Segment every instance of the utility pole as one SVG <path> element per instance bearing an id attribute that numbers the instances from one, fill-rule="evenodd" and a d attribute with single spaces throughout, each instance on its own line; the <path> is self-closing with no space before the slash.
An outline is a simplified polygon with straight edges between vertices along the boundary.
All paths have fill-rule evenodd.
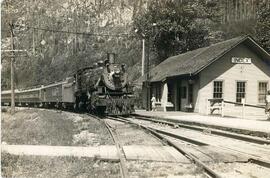
<path id="1" fill-rule="evenodd" d="M 142 76 L 144 76 L 145 70 L 144 72 L 145 68 L 145 40 L 143 37 L 142 42 L 142 69 L 141 73 L 142 71 Z"/>
<path id="2" fill-rule="evenodd" d="M 10 75 L 11 73 L 11 114 L 14 114 L 15 112 L 15 101 L 14 84 L 14 64 L 15 56 L 14 49 L 15 51 L 14 46 L 14 34 L 13 29 L 14 27 L 12 21 L 10 21 L 9 26 L 10 26 L 11 42 L 11 58 L 10 63 L 11 71 Z"/>
<path id="3" fill-rule="evenodd" d="M 146 79 L 147 95 L 147 109 L 149 112 L 151 108 L 150 97 L 151 99 L 150 92 L 151 94 L 150 89 L 150 80 L 149 82 L 150 76 L 150 70 L 149 72 L 150 64 L 150 38 L 148 35 L 147 40 L 147 52 L 146 61 L 147 59 L 146 63 L 147 61 L 146 68 Z"/>
<path id="4" fill-rule="evenodd" d="M 147 49 L 146 64 L 146 79 L 147 95 L 147 110 L 151 111 L 151 90 L 150 73 L 150 53 L 151 49 L 150 51 L 151 45 L 150 46 L 151 41 L 150 43 L 150 37 L 152 36 L 148 35 L 146 36 L 147 42 L 146 41 L 147 45 Z M 157 25 L 158 24 L 154 23 L 152 25 L 152 29 L 153 33 L 155 33 L 155 29 Z M 154 37 L 155 39 L 155 34 Z"/>
<path id="5" fill-rule="evenodd" d="M 10 14 L 8 14 L 7 21 L 9 28 L 11 42 L 11 49 L 7 50 L 1 50 L 1 52 L 11 52 L 10 59 L 10 68 L 11 68 L 10 72 L 11 90 L 11 114 L 14 114 L 15 112 L 15 95 L 14 88 L 15 90 L 14 77 L 14 72 L 15 52 L 28 52 L 25 50 L 15 50 L 14 39 L 14 26 L 12 18 L 11 19 Z M 7 13 L 11 13 L 10 11 L 11 9 L 9 8 L 9 4 L 6 0 L 6 3 Z"/>
<path id="6" fill-rule="evenodd" d="M 7 22 L 9 26 L 10 35 L 11 39 L 11 51 L 10 49 L 11 55 L 10 63 L 11 71 L 10 73 L 11 77 L 11 114 L 14 114 L 15 112 L 15 101 L 14 84 L 14 61 L 15 56 L 14 49 L 15 51 L 14 42 L 14 25 L 12 19 L 9 13 L 8 17 L 8 22 Z M 8 14 L 10 9 L 9 7 L 9 4 L 6 0 L 6 3 Z"/>
<path id="7" fill-rule="evenodd" d="M 11 52 L 11 55 L 7 56 L 10 57 L 10 66 L 11 70 L 10 71 L 11 87 L 11 114 L 14 114 L 15 112 L 15 94 L 14 90 L 15 86 L 14 81 L 14 69 L 15 71 L 14 67 L 15 57 L 15 52 L 28 52 L 25 50 L 15 50 L 14 39 L 14 28 L 13 24 L 9 24 L 10 28 L 11 36 L 11 49 L 5 50 L 1 50 L 2 53 L 7 52 L 7 53 Z"/>

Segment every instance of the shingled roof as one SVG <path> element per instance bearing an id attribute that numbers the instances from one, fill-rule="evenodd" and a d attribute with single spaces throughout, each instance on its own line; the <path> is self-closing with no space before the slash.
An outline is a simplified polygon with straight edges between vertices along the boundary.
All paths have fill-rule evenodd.
<path id="1" fill-rule="evenodd" d="M 256 48 L 260 48 L 259 50 L 263 50 L 263 49 L 258 46 L 251 37 L 247 36 L 241 36 L 229 40 L 218 43 L 212 45 L 207 47 L 201 48 L 191 51 L 175 56 L 170 57 L 158 65 L 150 71 L 150 81 L 155 82 L 164 80 L 169 77 L 179 76 L 188 74 L 189 75 L 194 75 L 198 73 L 213 62 L 218 59 L 233 48 L 244 41 L 248 39 L 251 44 L 256 45 Z M 265 50 L 264 52 L 269 55 Z"/>

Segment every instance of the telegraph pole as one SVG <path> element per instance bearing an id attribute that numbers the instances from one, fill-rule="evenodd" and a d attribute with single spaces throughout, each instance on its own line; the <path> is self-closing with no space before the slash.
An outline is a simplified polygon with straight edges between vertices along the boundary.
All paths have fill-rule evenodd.
<path id="1" fill-rule="evenodd" d="M 142 71 L 142 76 L 144 76 L 145 70 L 145 40 L 143 37 L 142 42 L 142 70 L 141 73 Z"/>
<path id="2" fill-rule="evenodd" d="M 14 27 L 12 23 L 10 23 L 9 26 L 10 26 L 11 40 L 11 49 L 5 50 L 1 50 L 2 53 L 7 52 L 7 53 L 11 52 L 11 55 L 7 57 L 10 57 L 10 68 L 11 68 L 10 72 L 11 88 L 11 114 L 14 114 L 15 112 L 15 94 L 14 90 L 15 88 L 14 77 L 14 73 L 15 69 L 14 68 L 15 56 L 15 52 L 28 52 L 25 50 L 15 50 L 14 39 Z"/>
<path id="3" fill-rule="evenodd" d="M 149 112 L 151 108 L 151 104 L 150 100 L 151 96 L 149 95 L 151 95 L 150 88 L 150 80 L 149 82 L 150 76 L 150 70 L 149 72 L 150 68 L 150 38 L 148 35 L 147 40 L 147 50 L 146 63 L 147 61 L 146 68 L 146 78 L 147 94 L 147 109 Z"/>
<path id="4" fill-rule="evenodd" d="M 10 65 L 11 71 L 10 73 L 11 77 L 11 114 L 14 114 L 15 112 L 15 101 L 14 84 L 14 61 L 15 55 L 14 50 L 15 52 L 14 41 L 14 26 L 11 16 L 10 18 L 10 14 L 8 14 L 8 20 L 7 22 L 9 27 L 11 42 L 11 50 L 9 50 L 11 53 Z M 9 4 L 6 0 L 6 4 L 8 13 L 10 13 L 9 10 L 10 10 L 9 5 Z"/>
<path id="5" fill-rule="evenodd" d="M 15 112 L 15 101 L 14 84 L 14 60 L 15 56 L 14 49 L 15 51 L 14 46 L 14 34 L 13 29 L 14 27 L 12 21 L 10 21 L 9 26 L 10 26 L 11 42 L 11 58 L 10 63 L 11 71 L 10 75 L 11 73 L 11 114 L 14 114 Z"/>

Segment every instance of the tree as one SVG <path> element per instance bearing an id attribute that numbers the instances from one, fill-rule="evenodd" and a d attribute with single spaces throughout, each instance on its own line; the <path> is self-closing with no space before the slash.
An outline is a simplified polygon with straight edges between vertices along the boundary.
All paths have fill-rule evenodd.
<path id="1" fill-rule="evenodd" d="M 223 35 L 220 41 L 247 34 L 252 36 L 259 42 L 262 47 L 268 51 L 270 51 L 270 1 L 258 0 L 255 4 L 253 1 L 249 1 L 253 3 L 243 3 L 243 0 L 237 0 L 236 3 L 225 3 L 225 7 L 229 12 L 224 13 L 226 20 L 221 23 L 217 23 L 213 29 L 217 31 L 221 31 Z M 231 11 L 236 11 L 233 13 L 239 15 L 231 16 Z"/>
<path id="2" fill-rule="evenodd" d="M 134 20 L 134 27 L 138 33 L 140 38 L 148 38 L 153 44 L 154 49 L 157 54 L 158 58 L 158 63 L 161 62 L 168 57 L 174 55 L 199 48 L 208 45 L 208 29 L 206 24 L 215 19 L 216 14 L 208 9 L 212 9 L 218 4 L 213 4 L 205 3 L 205 1 L 199 0 L 195 0 L 191 2 L 189 1 L 166 1 L 162 3 L 160 2 L 152 2 L 149 7 L 147 11 L 138 16 Z M 210 5 L 212 7 L 205 8 Z"/>
<path id="3" fill-rule="evenodd" d="M 132 37 L 128 35 L 131 29 L 132 11 L 133 4 L 136 5 L 137 13 L 143 5 L 141 1 L 137 3 L 130 1 L 122 1 L 119 5 L 119 0 L 101 1 L 73 0 L 60 0 L 56 1 L 50 0 L 43 1 L 31 0 L 27 1 L 13 0 L 5 0 L 2 4 L 1 14 L 3 18 L 1 18 L 2 29 L 1 44 L 1 49 L 9 49 L 10 41 L 10 35 L 8 27 L 5 21 L 9 15 L 13 19 L 15 26 L 15 47 L 18 49 L 23 49 L 27 51 L 27 55 L 21 57 L 15 62 L 16 72 L 18 79 L 17 87 L 22 88 L 40 84 L 47 84 L 62 79 L 71 75 L 78 69 L 90 65 L 99 60 L 104 60 L 107 52 L 113 52 L 117 53 L 117 61 L 126 63 L 129 66 L 135 65 L 140 54 L 140 42 Z M 2 87 L 9 88 L 10 84 L 9 74 L 10 75 L 8 62 L 2 62 Z M 9 3 L 9 8 L 5 5 Z M 117 33 L 121 36 L 117 38 Z M 123 36 L 119 34 L 127 34 Z"/>
<path id="4" fill-rule="evenodd" d="M 258 16 L 257 23 L 255 29 L 256 33 L 256 37 L 257 39 L 264 49 L 266 49 L 269 53 L 270 51 L 270 6 L 269 1 L 267 4 L 267 1 L 263 1 L 259 6 Z"/>

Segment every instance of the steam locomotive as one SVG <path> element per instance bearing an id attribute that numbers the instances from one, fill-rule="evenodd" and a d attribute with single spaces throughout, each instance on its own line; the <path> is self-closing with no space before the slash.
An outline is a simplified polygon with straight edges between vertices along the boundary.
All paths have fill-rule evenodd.
<path id="1" fill-rule="evenodd" d="M 83 68 L 75 72 L 74 76 L 64 79 L 66 80 L 43 86 L 39 86 L 34 88 L 21 90 L 15 90 L 15 105 L 18 106 L 43 107 L 47 108 L 72 109 L 76 111 L 86 111 L 97 114 L 116 115 L 128 115 L 134 111 L 134 98 L 132 88 L 127 81 L 127 76 L 126 65 L 124 64 L 115 63 L 115 54 L 112 53 L 107 55 L 107 59 L 93 64 L 93 66 Z M 11 98 L 11 91 L 2 91 L 1 105 L 10 105 Z"/>

